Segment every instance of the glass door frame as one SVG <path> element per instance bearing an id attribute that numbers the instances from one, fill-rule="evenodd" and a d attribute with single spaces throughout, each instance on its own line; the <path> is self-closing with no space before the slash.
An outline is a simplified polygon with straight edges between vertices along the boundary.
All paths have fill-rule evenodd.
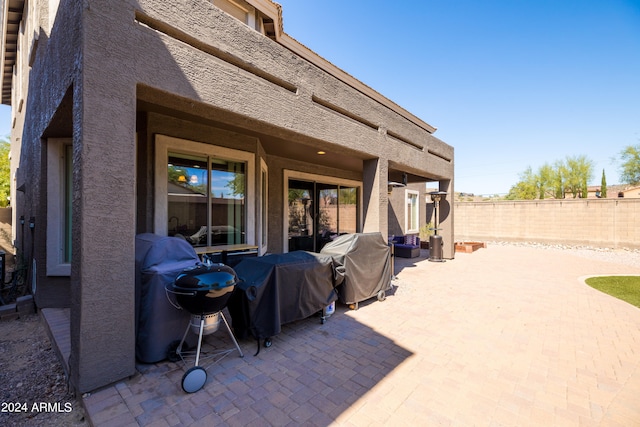
<path id="1" fill-rule="evenodd" d="M 282 235 L 283 247 L 283 252 L 289 252 L 288 238 L 289 228 L 289 205 L 288 201 L 289 189 L 289 181 L 294 180 L 307 181 L 314 184 L 314 192 L 317 192 L 315 184 L 332 185 L 343 187 L 357 188 L 357 204 L 358 208 L 356 230 L 361 233 L 363 226 L 363 183 L 360 181 L 339 178 L 326 175 L 316 174 L 284 169 L 284 174 L 283 209 L 283 231 Z M 317 217 L 314 221 L 314 229 L 317 228 Z"/>

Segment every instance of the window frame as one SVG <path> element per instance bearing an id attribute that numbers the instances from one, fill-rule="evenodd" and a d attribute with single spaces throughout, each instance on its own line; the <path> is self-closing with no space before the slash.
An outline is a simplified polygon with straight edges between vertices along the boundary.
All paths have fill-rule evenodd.
<path id="1" fill-rule="evenodd" d="M 261 256 L 267 252 L 268 244 L 268 218 L 269 200 L 268 196 L 269 192 L 269 178 L 268 167 L 264 159 L 260 157 L 260 214 L 259 212 L 260 221 L 259 234 L 258 239 Z"/>
<path id="2" fill-rule="evenodd" d="M 47 143 L 47 235 L 46 246 L 47 250 L 46 261 L 46 276 L 71 276 L 71 262 L 65 261 L 65 247 L 71 233 L 71 229 L 65 229 L 66 216 L 65 211 L 66 188 L 65 179 L 69 171 L 73 177 L 73 165 L 70 172 L 66 167 L 66 146 L 72 146 L 72 138 L 48 138 Z"/>
<path id="3" fill-rule="evenodd" d="M 328 175 L 310 173 L 287 169 L 283 169 L 283 176 L 284 183 L 283 188 L 283 197 L 282 204 L 284 214 L 282 220 L 282 236 L 283 252 L 288 252 L 289 210 L 288 200 L 289 186 L 290 179 L 309 181 L 309 182 L 326 184 L 357 188 L 357 203 L 358 207 L 356 228 L 358 233 L 363 231 L 363 182 L 349 179 L 345 179 Z"/>
<path id="4" fill-rule="evenodd" d="M 207 143 L 177 138 L 158 134 L 156 138 L 155 167 L 155 195 L 154 218 L 154 233 L 163 236 L 168 236 L 168 205 L 167 182 L 167 165 L 169 152 L 173 152 L 197 155 L 204 155 L 229 161 L 242 162 L 246 163 L 246 175 L 245 214 L 246 222 L 245 227 L 246 245 L 256 245 L 255 201 L 256 197 L 255 184 L 255 153 L 237 150 Z"/>
<path id="5" fill-rule="evenodd" d="M 404 202 L 405 210 L 405 234 L 412 234 L 419 233 L 420 206 L 420 191 L 405 189 L 405 204 Z M 411 208 L 415 208 L 415 224 L 413 224 L 416 228 L 410 228 L 411 223 L 410 219 L 413 209 L 409 209 L 409 200 L 410 196 L 414 201 L 415 199 L 415 204 L 411 204 Z"/>

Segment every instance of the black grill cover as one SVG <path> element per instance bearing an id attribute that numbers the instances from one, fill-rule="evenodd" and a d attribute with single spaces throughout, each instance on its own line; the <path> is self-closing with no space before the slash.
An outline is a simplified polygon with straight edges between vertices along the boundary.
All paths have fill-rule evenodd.
<path id="1" fill-rule="evenodd" d="M 308 317 L 320 311 L 337 299 L 337 294 L 334 289 L 336 282 L 334 276 L 335 272 L 333 258 L 303 251 L 295 251 L 284 254 L 276 254 L 255 258 L 244 258 L 235 268 L 239 281 L 228 305 L 236 335 L 244 339 L 250 332 L 255 338 L 261 339 L 271 337 L 281 332 L 281 325 Z"/>
<path id="2" fill-rule="evenodd" d="M 390 249 L 379 232 L 374 233 L 362 233 L 342 235 L 324 246 L 320 253 L 322 255 L 331 255 L 338 266 L 338 271 L 344 274 L 344 281 L 338 289 L 341 302 L 347 304 L 357 303 L 377 295 L 380 291 L 384 291 L 390 288 L 392 271 L 391 270 Z"/>

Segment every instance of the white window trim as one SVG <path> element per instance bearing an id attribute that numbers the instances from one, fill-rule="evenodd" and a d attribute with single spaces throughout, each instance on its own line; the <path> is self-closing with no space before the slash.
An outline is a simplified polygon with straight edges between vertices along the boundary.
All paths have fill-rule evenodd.
<path id="1" fill-rule="evenodd" d="M 68 138 L 50 138 L 47 142 L 47 239 L 46 246 L 47 250 L 46 263 L 46 272 L 47 276 L 70 276 L 71 272 L 71 264 L 64 261 L 64 250 L 66 241 L 66 237 L 63 232 L 65 219 L 64 193 L 65 177 L 65 166 L 64 162 L 65 146 L 71 144 L 72 140 Z"/>
<path id="2" fill-rule="evenodd" d="M 251 153 L 199 142 L 161 135 L 156 135 L 155 176 L 155 200 L 154 233 L 163 236 L 168 236 L 168 205 L 167 182 L 167 165 L 169 151 L 199 155 L 205 155 L 231 161 L 246 162 L 246 185 L 245 205 L 246 211 L 246 243 L 250 245 L 256 245 L 255 205 L 256 201 L 255 182 L 255 155 Z"/>
<path id="3" fill-rule="evenodd" d="M 242 2 L 234 0 L 216 0 L 212 2 L 214 5 L 224 12 L 254 29 L 255 29 L 255 8 L 243 1 Z M 244 13 L 244 20 L 239 18 L 239 17 L 235 15 L 240 13 Z"/>
<path id="4" fill-rule="evenodd" d="M 312 182 L 319 182 L 325 184 L 330 184 L 348 187 L 354 187 L 358 188 L 358 220 L 357 229 L 362 231 L 363 211 L 362 189 L 363 185 L 361 181 L 343 179 L 326 175 L 314 174 L 285 169 L 283 172 L 284 176 L 283 209 L 283 233 L 282 237 L 283 247 L 283 252 L 288 252 L 289 208 L 288 203 L 289 179 L 295 179 L 304 180 Z"/>
<path id="5" fill-rule="evenodd" d="M 405 210 L 405 234 L 410 234 L 419 233 L 420 204 L 420 195 L 419 191 L 405 189 L 405 204 L 404 202 Z M 410 210 L 407 208 L 408 204 L 408 200 L 410 195 L 415 195 L 416 205 L 416 212 L 417 222 L 418 228 L 412 229 L 409 228 L 410 223 L 409 219 L 409 215 L 411 214 Z"/>
<path id="6" fill-rule="evenodd" d="M 263 158 L 260 158 L 260 166 L 261 164 L 260 173 L 260 207 L 259 218 L 261 218 L 258 236 L 258 240 L 260 249 L 260 255 L 264 255 L 266 253 L 268 246 L 268 220 L 269 202 L 268 193 L 269 189 L 268 176 L 268 167 Z M 264 235 L 266 238 L 262 239 Z M 264 182 L 262 182 L 264 176 Z"/>

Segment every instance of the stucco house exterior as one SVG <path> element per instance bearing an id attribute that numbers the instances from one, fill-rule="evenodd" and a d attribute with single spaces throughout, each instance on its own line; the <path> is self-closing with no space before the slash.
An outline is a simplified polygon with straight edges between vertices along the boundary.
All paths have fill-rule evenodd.
<path id="1" fill-rule="evenodd" d="M 305 237 L 331 233 L 380 231 L 382 235 L 415 233 L 426 220 L 429 200 L 425 193 L 426 181 L 453 195 L 454 149 L 432 135 L 436 129 L 314 53 L 283 32 L 281 7 L 269 0 L 2 0 L 2 103 L 12 107 L 11 151 L 13 224 L 22 216 L 33 226 L 22 236 L 14 225 L 14 242 L 34 246 L 31 281 L 38 308 L 69 308 L 71 351 L 68 361 L 71 385 L 80 393 L 93 390 L 135 374 L 135 235 L 148 232 L 164 235 L 182 235 L 198 247 L 217 245 L 251 245 L 262 254 L 294 251 Z M 440 217 L 446 259 L 453 255 L 453 211 L 448 207 Z M 293 212 L 301 207 L 312 210 L 311 221 L 295 222 Z M 305 248 L 318 251 L 320 242 L 313 237 Z"/>
<path id="2" fill-rule="evenodd" d="M 635 185 L 621 184 L 613 185 L 607 186 L 607 198 L 640 198 L 640 186 Z M 600 186 L 588 186 L 588 198 L 601 198 L 602 190 Z"/>
<path id="3" fill-rule="evenodd" d="M 616 193 L 617 197 L 630 198 L 640 198 L 640 186 L 634 186 L 628 185 L 630 186 L 626 186 L 621 190 L 620 190 Z"/>

